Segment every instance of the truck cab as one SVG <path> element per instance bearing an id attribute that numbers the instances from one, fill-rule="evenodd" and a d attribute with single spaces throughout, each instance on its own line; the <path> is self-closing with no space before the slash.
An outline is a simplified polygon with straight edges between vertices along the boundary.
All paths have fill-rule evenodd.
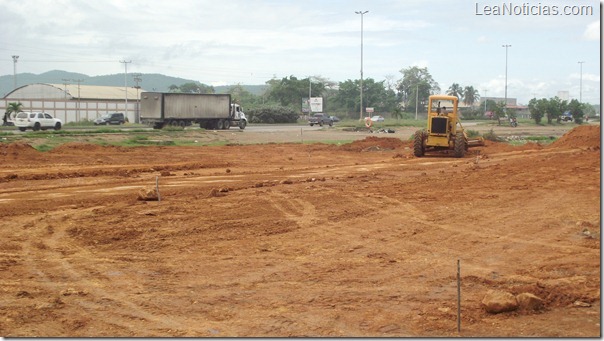
<path id="1" fill-rule="evenodd" d="M 242 110 L 241 106 L 238 104 L 231 103 L 231 119 L 239 122 L 238 126 L 239 124 L 240 129 L 244 129 L 246 127 L 247 123 L 247 119 L 245 114 Z"/>

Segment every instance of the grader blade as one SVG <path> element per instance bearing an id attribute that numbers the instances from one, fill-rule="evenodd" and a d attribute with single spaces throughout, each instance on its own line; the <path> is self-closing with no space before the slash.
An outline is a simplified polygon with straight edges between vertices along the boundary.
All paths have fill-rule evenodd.
<path id="1" fill-rule="evenodd" d="M 468 138 L 467 143 L 468 147 L 483 146 L 485 145 L 484 138 L 480 137 L 476 137 L 472 138 Z"/>

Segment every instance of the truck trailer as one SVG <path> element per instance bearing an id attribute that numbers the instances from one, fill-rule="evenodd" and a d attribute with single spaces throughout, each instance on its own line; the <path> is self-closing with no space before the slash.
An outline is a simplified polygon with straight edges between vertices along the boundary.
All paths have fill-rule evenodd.
<path id="1" fill-rule="evenodd" d="M 189 126 L 193 124 L 199 124 L 200 128 L 221 130 L 228 129 L 232 126 L 239 126 L 240 129 L 245 129 L 247 123 L 247 119 L 240 106 L 231 102 L 231 96 L 228 94 L 197 94 L 175 93 L 147 92 L 142 92 L 141 95 L 140 119 L 141 123 L 152 125 L 154 129 L 160 129 L 166 126 L 178 126 L 182 127 Z"/>

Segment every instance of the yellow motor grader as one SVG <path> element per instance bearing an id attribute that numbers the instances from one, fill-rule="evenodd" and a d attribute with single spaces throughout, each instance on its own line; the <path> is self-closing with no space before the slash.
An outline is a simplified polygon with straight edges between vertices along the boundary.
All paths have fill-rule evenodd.
<path id="1" fill-rule="evenodd" d="M 433 95 L 429 97 L 427 123 L 427 129 L 422 129 L 415 132 L 414 139 L 414 156 L 419 157 L 424 156 L 426 152 L 435 151 L 452 150 L 454 156 L 460 158 L 464 156 L 469 147 L 484 145 L 484 139 L 480 137 L 469 139 L 461 123 L 458 111 L 458 99 L 456 96 L 438 95 Z"/>

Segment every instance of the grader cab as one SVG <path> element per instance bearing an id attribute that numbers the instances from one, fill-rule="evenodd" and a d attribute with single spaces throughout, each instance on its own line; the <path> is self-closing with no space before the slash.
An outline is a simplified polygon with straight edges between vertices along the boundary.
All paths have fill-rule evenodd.
<path id="1" fill-rule="evenodd" d="M 458 111 L 458 100 L 457 96 L 436 95 L 429 96 L 427 123 L 427 128 L 415 132 L 414 139 L 414 156 L 419 157 L 424 156 L 426 152 L 435 151 L 453 151 L 454 156 L 460 158 L 464 156 L 469 147 L 484 145 L 484 141 L 481 137 L 469 139 L 461 123 Z"/>

